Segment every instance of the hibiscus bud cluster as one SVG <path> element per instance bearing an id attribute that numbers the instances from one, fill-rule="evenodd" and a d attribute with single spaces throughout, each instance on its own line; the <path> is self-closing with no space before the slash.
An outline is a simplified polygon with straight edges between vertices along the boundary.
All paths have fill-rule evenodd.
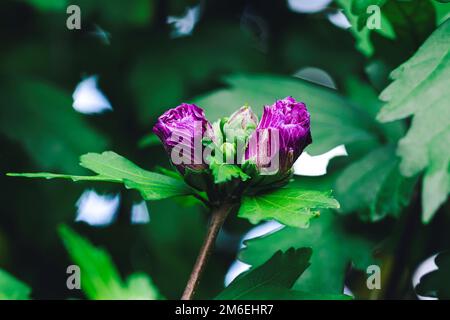
<path id="1" fill-rule="evenodd" d="M 247 181 L 240 181 L 249 186 L 261 185 L 262 180 L 268 184 L 278 181 L 286 182 L 292 171 L 292 166 L 306 147 L 312 142 L 310 127 L 310 116 L 304 103 L 298 102 L 293 97 L 287 97 L 269 106 L 265 106 L 260 122 L 250 106 L 243 106 L 229 117 L 220 119 L 212 124 L 207 120 L 203 109 L 193 104 L 184 103 L 177 107 L 169 110 L 159 117 L 153 131 L 161 140 L 170 157 L 172 163 L 183 176 L 196 174 L 204 178 L 212 174 L 211 163 L 235 166 L 233 170 L 238 170 L 251 178 Z M 240 184 L 233 181 L 235 186 Z"/>

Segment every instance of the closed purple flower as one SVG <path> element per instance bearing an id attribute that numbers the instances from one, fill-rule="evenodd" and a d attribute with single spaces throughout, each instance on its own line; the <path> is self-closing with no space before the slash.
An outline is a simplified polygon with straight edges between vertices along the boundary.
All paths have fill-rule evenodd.
<path id="1" fill-rule="evenodd" d="M 206 118 L 203 109 L 193 104 L 183 103 L 177 107 L 169 110 L 159 117 L 157 122 L 152 131 L 159 137 L 170 156 L 172 162 L 182 174 L 185 172 L 185 168 L 189 168 L 193 170 L 202 170 L 208 167 L 203 160 L 203 152 L 204 148 L 202 144 L 202 137 L 208 137 L 213 140 L 212 126 Z"/>
<path id="2" fill-rule="evenodd" d="M 262 118 L 256 130 L 251 137 L 246 151 L 245 158 L 254 162 L 260 170 L 265 169 L 271 173 L 278 172 L 278 168 L 283 173 L 287 172 L 303 151 L 312 141 L 310 130 L 310 116 L 304 103 L 298 102 L 293 97 L 288 97 L 284 99 L 276 101 L 272 106 L 265 106 Z"/>

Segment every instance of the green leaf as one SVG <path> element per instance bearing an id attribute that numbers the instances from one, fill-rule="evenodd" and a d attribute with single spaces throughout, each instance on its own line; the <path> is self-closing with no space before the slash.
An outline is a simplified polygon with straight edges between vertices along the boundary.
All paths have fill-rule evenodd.
<path id="1" fill-rule="evenodd" d="M 125 299 L 132 300 L 146 300 L 163 299 L 159 292 L 155 285 L 152 281 L 149 276 L 143 273 L 135 273 L 127 277 L 124 294 Z"/>
<path id="2" fill-rule="evenodd" d="M 331 195 L 331 191 L 327 192 L 310 190 L 306 190 L 298 188 L 282 188 L 272 192 L 251 196 L 245 196 L 242 200 L 238 215 L 239 217 L 248 219 L 251 223 L 255 224 L 265 220 L 270 220 L 274 219 L 286 225 L 296 227 L 300 227 L 304 228 L 309 226 L 309 221 L 313 218 L 319 216 L 319 209 L 332 208 L 339 208 L 339 204 Z"/>
<path id="3" fill-rule="evenodd" d="M 108 182 L 123 183 L 128 189 L 137 189 L 145 200 L 157 200 L 176 196 L 191 195 L 195 193 L 195 191 L 179 179 L 167 176 L 162 174 L 144 170 L 125 158 L 111 151 L 108 151 L 101 154 L 91 153 L 81 156 L 80 161 L 80 165 L 98 174 L 95 176 L 77 176 L 61 174 L 45 173 L 9 173 L 8 176 L 15 176 L 33 178 L 42 178 L 51 179 L 55 178 L 70 179 L 74 181 L 104 181 Z"/>
<path id="4" fill-rule="evenodd" d="M 151 147 L 159 145 L 161 145 L 161 143 L 160 139 L 153 133 L 143 137 L 138 143 L 138 147 L 140 148 Z"/>
<path id="5" fill-rule="evenodd" d="M 267 262 L 260 266 L 252 269 L 234 280 L 216 299 L 224 300 L 251 299 L 252 294 L 256 292 L 259 294 L 265 291 L 265 286 L 284 288 L 288 289 L 292 287 L 297 279 L 306 269 L 310 265 L 309 261 L 313 251 L 309 248 L 304 248 L 296 249 L 290 248 L 284 252 L 280 251 L 275 252 Z"/>
<path id="6" fill-rule="evenodd" d="M 401 176 L 398 169 L 398 159 L 395 155 L 395 150 L 393 146 L 383 146 L 372 151 L 364 156 L 359 160 L 352 163 L 343 170 L 336 180 L 335 185 L 336 197 L 340 200 L 342 212 L 354 212 L 359 210 L 360 215 L 366 220 L 377 221 L 389 214 L 394 216 L 398 216 L 403 206 L 407 205 L 416 179 L 410 178 L 408 179 Z"/>
<path id="7" fill-rule="evenodd" d="M 314 143 L 306 149 L 311 154 L 321 154 L 341 144 L 348 144 L 362 141 L 366 142 L 376 140 L 376 136 L 371 130 L 375 122 L 365 113 L 355 107 L 347 100 L 341 96 L 334 90 L 302 80 L 290 77 L 270 75 L 235 74 L 224 79 L 230 87 L 224 89 L 220 89 L 195 99 L 194 102 L 205 109 L 206 114 L 210 120 L 218 119 L 225 114 L 231 113 L 239 107 L 246 104 L 250 105 L 255 112 L 261 114 L 264 105 L 271 104 L 276 100 L 291 96 L 301 101 L 305 102 L 311 115 L 311 126 Z"/>
<path id="8" fill-rule="evenodd" d="M 214 183 L 218 184 L 223 183 L 230 181 L 234 179 L 239 179 L 243 181 L 247 181 L 251 177 L 244 173 L 241 168 L 236 165 L 224 163 L 219 163 L 215 158 L 211 158 L 210 164 L 209 166 L 214 177 Z"/>
<path id="9" fill-rule="evenodd" d="M 423 219 L 426 221 L 430 221 L 434 213 L 445 202 L 450 191 L 450 175 L 449 171 L 450 153 L 448 150 L 450 142 L 450 127 L 447 130 L 431 140 L 429 147 L 429 165 L 427 168 L 423 181 L 422 199 L 423 207 Z"/>
<path id="10" fill-rule="evenodd" d="M 406 1 L 391 0 L 385 1 L 385 5 L 383 6 L 381 11 L 388 20 L 394 30 L 397 40 L 402 42 L 403 47 L 414 51 L 429 35 L 434 30 L 436 18 L 435 11 L 432 1 L 426 0 L 414 0 Z"/>
<path id="11" fill-rule="evenodd" d="M 68 5 L 68 0 L 25 0 L 25 2 L 27 2 L 31 5 L 40 10 L 45 11 L 64 11 L 65 13 L 65 10 L 69 4 Z"/>
<path id="12" fill-rule="evenodd" d="M 399 1 L 397 0 L 352 0 L 351 12 L 358 17 L 356 22 L 358 30 L 362 32 L 366 25 L 368 19 L 372 14 L 367 13 L 367 8 L 372 5 L 376 5 L 380 8 L 381 18 L 381 29 L 374 29 L 379 33 L 388 38 L 395 38 L 402 41 L 403 46 L 413 49 L 419 45 L 432 31 L 435 25 L 435 11 L 432 2 L 434 1 L 422 0 Z"/>
<path id="13" fill-rule="evenodd" d="M 343 12 L 351 24 L 350 31 L 354 37 L 356 41 L 356 48 L 362 53 L 366 56 L 371 56 L 373 53 L 373 46 L 369 39 L 370 31 L 366 28 L 361 28 L 362 22 L 362 18 L 358 17 L 360 13 L 355 12 L 353 8 L 355 1 L 353 0 L 336 0 L 336 3 L 342 8 Z M 365 15 L 365 9 L 361 14 Z"/>
<path id="14" fill-rule="evenodd" d="M 368 7 L 372 5 L 376 5 L 380 7 L 384 5 L 385 4 L 387 0 L 353 0 L 351 6 L 351 12 L 356 15 L 362 15 L 366 14 L 367 10 Z"/>
<path id="15" fill-rule="evenodd" d="M 370 16 L 367 12 L 367 8 L 371 5 L 376 5 L 381 6 L 388 0 L 336 0 L 335 2 L 342 8 L 343 12 L 351 24 L 349 31 L 352 33 L 356 40 L 356 48 L 365 55 L 369 57 L 373 55 L 374 47 L 370 38 L 372 32 L 376 32 L 387 38 L 393 39 L 395 35 L 389 22 L 382 14 L 381 17 L 381 24 L 380 29 L 369 30 L 368 28 L 365 28 L 368 17 Z"/>
<path id="16" fill-rule="evenodd" d="M 139 0 L 130 0 L 124 3 L 105 0 L 89 1 L 91 0 L 73 0 L 68 3 L 78 5 L 81 9 L 82 15 L 87 16 L 96 15 L 96 22 L 100 25 L 127 27 L 131 28 L 134 27 L 144 27 L 152 22 L 155 12 L 155 1 Z M 32 0 L 35 1 L 46 1 L 44 0 Z M 125 12 L 128 14 L 123 14 Z"/>
<path id="17" fill-rule="evenodd" d="M 1 86 L 0 93 L 5 101 L 7 101 L 7 106 L 0 108 L 0 132 L 12 140 L 19 142 L 37 165 L 45 170 L 54 169 L 80 173 L 80 169 L 76 164 L 80 155 L 87 152 L 104 150 L 107 144 L 107 139 L 87 124 L 83 115 L 76 112 L 72 107 L 72 99 L 69 93 L 62 90 L 56 86 L 41 80 L 16 80 L 9 81 Z"/>
<path id="18" fill-rule="evenodd" d="M 381 100 L 387 102 L 379 114 L 378 119 L 384 122 L 401 119 L 414 114 L 417 111 L 433 104 L 444 97 L 448 97 L 448 90 L 442 90 L 446 88 L 446 76 L 448 73 L 449 50 L 450 46 L 448 40 L 450 36 L 450 20 L 447 20 L 434 32 L 411 58 L 392 72 L 390 76 L 394 80 L 380 95 Z"/>
<path id="19" fill-rule="evenodd" d="M 356 107 L 370 115 L 370 119 L 375 119 L 382 106 L 382 102 L 378 98 L 378 93 L 372 86 L 356 77 L 350 76 L 346 78 L 345 88 L 346 94 L 349 99 L 354 102 Z M 381 144 L 388 142 L 396 142 L 406 133 L 405 125 L 401 122 L 385 123 L 381 123 L 374 121 L 374 127 L 371 129 L 374 134 L 378 134 L 380 135 L 378 143 Z"/>
<path id="20" fill-rule="evenodd" d="M 0 300 L 26 300 L 30 299 L 31 288 L 8 273 L 0 268 Z"/>
<path id="21" fill-rule="evenodd" d="M 66 226 L 64 225 L 59 227 L 59 233 L 70 256 L 73 262 L 80 267 L 81 281 L 81 288 L 85 294 L 89 299 L 102 300 L 110 299 L 114 300 L 119 299 L 139 299 L 152 300 L 160 298 L 158 291 L 148 276 L 140 273 L 131 275 L 128 279 L 126 283 L 123 282 L 117 269 L 108 253 L 105 250 L 94 247 L 89 241 L 82 237 Z"/>
<path id="22" fill-rule="evenodd" d="M 306 247 L 311 247 L 317 254 L 312 255 L 310 266 L 296 283 L 293 289 L 309 292 L 339 294 L 343 293 L 345 275 L 349 264 L 353 262 L 356 268 L 363 269 L 373 263 L 372 254 L 373 244 L 362 235 L 353 233 L 348 230 L 346 218 L 326 211 L 320 218 L 315 220 L 308 229 L 286 227 L 271 234 L 245 241 L 245 248 L 239 252 L 239 260 L 254 266 L 260 266 L 278 250 L 286 250 L 291 247 L 297 248 Z"/>
<path id="23" fill-rule="evenodd" d="M 419 283 L 415 289 L 418 294 L 422 296 L 435 297 L 442 300 L 450 300 L 450 251 L 446 251 L 441 253 L 435 258 L 435 262 L 438 268 L 437 270 L 433 271 L 422 276 Z"/>
<path id="24" fill-rule="evenodd" d="M 446 199 L 449 191 L 450 175 L 448 165 L 450 157 L 450 150 L 448 146 L 450 142 L 450 117 L 442 116 L 448 113 L 450 94 L 448 87 L 448 80 L 450 76 L 450 20 L 447 20 L 436 30 L 410 59 L 390 74 L 394 81 L 381 93 L 380 97 L 383 101 L 387 102 L 379 114 L 378 119 L 383 122 L 401 119 L 413 115 L 413 120 L 410 128 L 405 137 L 399 141 L 397 152 L 402 159 L 400 165 L 401 173 L 408 177 L 413 176 L 425 169 L 424 184 L 422 192 L 423 211 L 422 218 L 424 222 L 429 222 L 438 208 Z"/>
<path id="25" fill-rule="evenodd" d="M 280 251 L 275 252 L 273 256 L 261 266 L 253 268 L 238 277 L 220 294 L 215 298 L 219 300 L 334 300 L 351 299 L 351 297 L 338 294 L 322 294 L 291 290 L 290 289 L 301 275 L 309 266 L 309 262 L 312 252 L 310 248 L 305 248 L 295 249 L 291 248 L 284 252 Z"/>
<path id="26" fill-rule="evenodd" d="M 439 0 L 435 1 L 431 1 L 434 6 L 436 11 L 436 24 L 438 25 L 440 24 L 449 18 L 450 18 L 450 7 L 448 4 L 449 1 L 445 0 Z"/>

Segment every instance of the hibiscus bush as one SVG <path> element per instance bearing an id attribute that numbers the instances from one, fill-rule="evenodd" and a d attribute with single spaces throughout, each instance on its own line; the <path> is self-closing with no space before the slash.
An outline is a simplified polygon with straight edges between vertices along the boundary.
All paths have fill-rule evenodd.
<path id="1" fill-rule="evenodd" d="M 450 3 L 435 0 L 383 1 L 342 0 L 313 2 L 300 0 L 274 1 L 162 1 L 134 0 L 119 2 L 7 0 L 2 5 L 3 36 L 0 124 L 3 211 L 0 217 L 0 299 L 169 299 L 286 300 L 415 299 L 419 298 L 450 299 L 450 249 L 448 195 L 450 188 L 450 19 Z M 80 28 L 69 27 L 78 21 Z"/>

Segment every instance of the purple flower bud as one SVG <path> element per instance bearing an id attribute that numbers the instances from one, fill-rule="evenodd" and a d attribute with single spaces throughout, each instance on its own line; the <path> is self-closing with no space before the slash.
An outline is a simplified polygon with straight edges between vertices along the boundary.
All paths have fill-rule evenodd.
<path id="1" fill-rule="evenodd" d="M 206 118 L 203 110 L 196 105 L 183 103 L 177 107 L 169 110 L 159 117 L 157 122 L 153 128 L 153 132 L 159 137 L 170 156 L 172 162 L 182 174 L 185 172 L 185 168 L 189 168 L 193 170 L 202 170 L 208 168 L 207 164 L 203 160 L 203 152 L 204 148 L 202 142 L 203 137 L 207 137 L 214 141 L 212 126 Z"/>
<path id="2" fill-rule="evenodd" d="M 278 172 L 278 168 L 283 173 L 287 172 L 303 151 L 312 141 L 310 130 L 310 116 L 304 103 L 298 102 L 293 97 L 288 97 L 284 99 L 276 101 L 272 106 L 265 106 L 262 118 L 256 130 L 251 137 L 245 154 L 245 158 L 254 162 L 259 169 L 266 169 L 271 173 Z"/>

